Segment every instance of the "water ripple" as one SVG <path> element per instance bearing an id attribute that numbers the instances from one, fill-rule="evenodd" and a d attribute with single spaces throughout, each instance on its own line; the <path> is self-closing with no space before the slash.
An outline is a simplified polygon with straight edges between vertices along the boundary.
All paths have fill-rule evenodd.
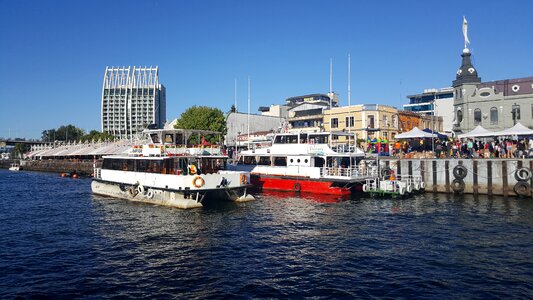
<path id="1" fill-rule="evenodd" d="M 288 193 L 258 193 L 256 202 L 215 204 L 202 209 L 184 210 L 136 203 L 91 195 L 89 179 L 72 180 L 51 174 L 24 172 L 16 173 L 0 170 L 0 264 L 0 298 L 238 298 L 533 298 L 533 260 L 529 257 L 533 249 L 533 200 L 426 194 L 406 199 L 366 199 L 359 195 L 349 199 Z"/>

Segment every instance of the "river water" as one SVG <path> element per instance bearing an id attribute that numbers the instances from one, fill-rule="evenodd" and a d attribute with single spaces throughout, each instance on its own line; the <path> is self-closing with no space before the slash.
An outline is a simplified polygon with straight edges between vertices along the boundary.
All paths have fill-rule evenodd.
<path id="1" fill-rule="evenodd" d="M 0 170 L 0 298 L 175 298 L 301 298 L 306 297 L 329 298 L 533 298 L 533 200 L 526 199 L 425 194 L 406 199 L 375 199 L 357 198 L 338 201 L 334 198 L 278 193 L 257 194 L 257 201 L 237 204 L 228 202 L 192 210 L 181 210 L 91 195 L 89 179 L 60 178 L 57 174 Z"/>

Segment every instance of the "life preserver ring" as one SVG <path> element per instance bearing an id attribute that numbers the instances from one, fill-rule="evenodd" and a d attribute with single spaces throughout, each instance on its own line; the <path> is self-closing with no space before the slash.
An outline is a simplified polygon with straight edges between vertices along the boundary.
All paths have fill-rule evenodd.
<path id="1" fill-rule="evenodd" d="M 147 191 L 146 196 L 148 199 L 152 199 L 153 198 L 155 194 L 153 190 L 151 189 Z"/>
<path id="2" fill-rule="evenodd" d="M 128 193 L 131 197 L 135 197 L 138 193 L 136 188 L 132 186 L 133 187 L 128 188 Z"/>
<path id="3" fill-rule="evenodd" d="M 240 177 L 240 183 L 243 185 L 247 184 L 247 179 L 245 174 L 241 174 Z"/>
<path id="4" fill-rule="evenodd" d="M 197 176 L 193 178 L 192 184 L 197 188 L 199 188 L 203 186 L 205 182 L 203 178 L 199 176 Z"/>
<path id="5" fill-rule="evenodd" d="M 529 197 L 531 194 L 531 189 L 530 184 L 524 181 L 519 181 L 515 184 L 514 188 L 514 192 L 519 196 L 525 197 Z"/>
<path id="6" fill-rule="evenodd" d="M 523 167 L 518 169 L 515 171 L 515 179 L 518 181 L 527 181 L 531 179 L 532 175 L 532 171 L 528 168 L 527 167 Z"/>
<path id="7" fill-rule="evenodd" d="M 420 182 L 415 182 L 414 185 L 414 190 L 418 190 L 417 191 L 421 189 L 421 185 Z"/>
<path id="8" fill-rule="evenodd" d="M 403 196 L 405 193 L 405 188 L 402 186 L 400 186 L 398 190 L 399 194 Z"/>
<path id="9" fill-rule="evenodd" d="M 363 184 L 362 189 L 363 192 L 368 192 L 368 185 L 367 184 Z"/>
<path id="10" fill-rule="evenodd" d="M 197 173 L 197 169 L 195 165 L 192 164 L 188 166 L 189 174 L 192 175 L 196 174 Z"/>
<path id="11" fill-rule="evenodd" d="M 426 187 L 426 185 L 424 181 L 421 181 L 420 183 L 420 187 L 421 189 L 425 189 Z"/>
<path id="12" fill-rule="evenodd" d="M 386 167 L 382 169 L 380 173 L 381 173 L 381 176 L 386 178 L 390 178 L 392 170 L 391 168 L 387 167 Z"/>
<path id="13" fill-rule="evenodd" d="M 406 188 L 406 192 L 408 193 L 412 193 L 413 189 L 412 190 L 412 185 L 408 184 L 407 184 Z"/>
<path id="14" fill-rule="evenodd" d="M 294 189 L 294 191 L 299 192 L 301 191 L 301 184 L 297 182 L 295 182 L 293 187 Z"/>
<path id="15" fill-rule="evenodd" d="M 140 185 L 137 187 L 137 192 L 142 194 L 146 191 L 145 190 L 144 186 Z"/>
<path id="16" fill-rule="evenodd" d="M 452 188 L 455 193 L 462 193 L 464 191 L 465 185 L 464 181 L 461 179 L 454 179 L 452 182 Z"/>
<path id="17" fill-rule="evenodd" d="M 467 169 L 462 165 L 456 165 L 453 170 L 453 174 L 456 179 L 464 179 L 467 175 Z"/>

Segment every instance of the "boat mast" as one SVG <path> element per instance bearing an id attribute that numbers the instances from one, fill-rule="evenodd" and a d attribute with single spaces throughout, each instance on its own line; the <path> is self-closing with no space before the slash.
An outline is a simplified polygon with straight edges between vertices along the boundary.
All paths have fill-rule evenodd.
<path id="1" fill-rule="evenodd" d="M 247 123 L 247 128 L 248 134 L 247 132 L 248 138 L 247 136 L 248 145 L 248 149 L 250 149 L 250 76 L 248 76 L 248 106 Z"/>

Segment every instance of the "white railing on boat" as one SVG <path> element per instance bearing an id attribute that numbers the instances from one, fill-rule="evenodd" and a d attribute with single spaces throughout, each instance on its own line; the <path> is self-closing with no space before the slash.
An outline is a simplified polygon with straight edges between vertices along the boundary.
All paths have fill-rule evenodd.
<path id="1" fill-rule="evenodd" d="M 348 177 L 352 178 L 371 177 L 378 177 L 378 171 L 377 167 L 359 167 L 355 166 L 353 167 L 344 168 L 340 167 L 325 167 L 321 168 L 321 176 L 326 177 Z"/>

